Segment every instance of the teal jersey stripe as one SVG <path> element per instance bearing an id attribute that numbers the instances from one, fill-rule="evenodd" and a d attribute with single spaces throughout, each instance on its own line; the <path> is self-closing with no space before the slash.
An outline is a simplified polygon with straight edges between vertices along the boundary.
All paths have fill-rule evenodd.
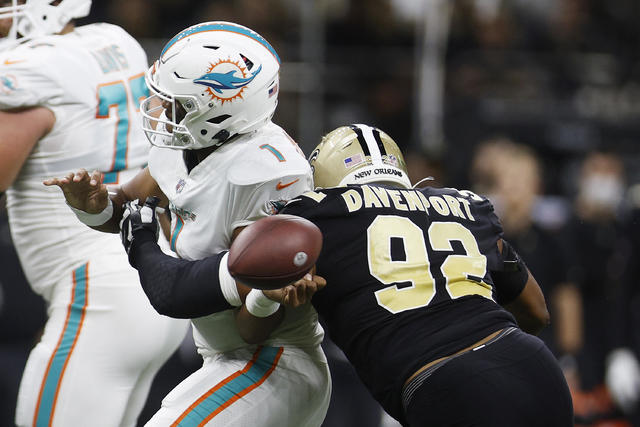
<path id="1" fill-rule="evenodd" d="M 108 173 L 104 173 L 103 185 L 104 184 L 114 184 L 118 183 L 118 172 L 106 172 Z"/>
<path id="2" fill-rule="evenodd" d="M 62 337 L 55 352 L 52 357 L 49 368 L 44 379 L 37 411 L 36 427 L 48 427 L 53 416 L 53 413 L 57 391 L 61 381 L 73 347 L 79 335 L 82 326 L 83 316 L 88 300 L 88 282 L 87 278 L 88 264 L 86 264 L 73 271 L 74 284 L 67 322 L 63 330 Z"/>
<path id="3" fill-rule="evenodd" d="M 176 251 L 176 242 L 182 229 L 184 225 L 184 221 L 181 216 L 176 214 L 176 225 L 171 236 L 170 247 L 175 253 Z"/>
<path id="4" fill-rule="evenodd" d="M 274 147 L 269 144 L 264 144 L 259 147 L 259 148 L 263 149 L 267 149 L 269 151 L 281 162 L 287 161 L 286 160 L 282 153 Z"/>
<path id="5" fill-rule="evenodd" d="M 212 389 L 214 391 L 195 407 L 191 409 L 187 415 L 176 425 L 179 427 L 195 427 L 204 421 L 208 420 L 227 406 L 259 385 L 267 378 L 277 364 L 283 347 L 273 347 L 265 346 L 258 349 L 259 353 L 255 361 L 247 371 L 247 368 L 232 375 Z"/>
<path id="6" fill-rule="evenodd" d="M 209 23 L 205 23 L 188 28 L 179 33 L 168 42 L 163 49 L 160 56 L 161 58 L 170 47 L 177 42 L 185 38 L 198 33 L 210 31 L 226 31 L 241 34 L 251 38 L 261 44 L 272 53 L 272 54 L 280 64 L 280 59 L 275 50 L 269 43 L 269 42 L 257 33 L 247 28 L 227 23 L 218 22 L 220 23 L 211 22 Z"/>

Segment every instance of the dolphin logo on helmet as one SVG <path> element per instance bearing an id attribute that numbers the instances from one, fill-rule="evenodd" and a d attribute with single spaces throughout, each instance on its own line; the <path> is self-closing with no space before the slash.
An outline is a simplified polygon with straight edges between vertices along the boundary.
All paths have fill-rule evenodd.
<path id="1" fill-rule="evenodd" d="M 261 66 L 247 78 L 241 78 L 234 75 L 237 70 L 232 70 L 226 73 L 219 73 L 209 72 L 195 79 L 194 78 L 194 83 L 203 85 L 208 87 L 220 94 L 226 89 L 239 89 L 245 86 L 251 82 L 261 70 L 263 66 Z"/>

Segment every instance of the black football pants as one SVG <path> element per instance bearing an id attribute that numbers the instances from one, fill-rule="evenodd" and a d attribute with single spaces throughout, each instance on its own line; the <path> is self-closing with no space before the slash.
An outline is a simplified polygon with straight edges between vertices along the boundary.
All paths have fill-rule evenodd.
<path id="1" fill-rule="evenodd" d="M 573 427 L 573 413 L 571 396 L 563 374 L 554 356 L 540 339 L 517 329 L 490 344 L 454 357 L 437 367 L 414 392 L 406 409 L 406 418 L 410 427 L 444 426 L 529 427 Z"/>

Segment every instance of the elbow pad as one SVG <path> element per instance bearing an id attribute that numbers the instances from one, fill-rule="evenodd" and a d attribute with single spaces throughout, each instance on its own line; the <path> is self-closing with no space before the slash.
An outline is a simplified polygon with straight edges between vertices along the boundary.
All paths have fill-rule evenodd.
<path id="1" fill-rule="evenodd" d="M 513 248 L 507 241 L 503 240 L 502 259 L 503 260 L 501 269 L 490 272 L 496 291 L 497 302 L 502 305 L 509 303 L 518 297 L 524 288 L 528 280 L 529 274 L 528 268 L 524 262 Z"/>
<path id="2" fill-rule="evenodd" d="M 222 252 L 216 255 L 201 260 L 191 261 L 175 258 L 165 254 L 154 241 L 147 241 L 138 245 L 132 245 L 142 287 L 150 302 L 158 313 L 175 318 L 194 318 L 208 315 L 233 308 L 226 299 L 220 286 L 219 271 L 220 263 L 226 252 Z"/>

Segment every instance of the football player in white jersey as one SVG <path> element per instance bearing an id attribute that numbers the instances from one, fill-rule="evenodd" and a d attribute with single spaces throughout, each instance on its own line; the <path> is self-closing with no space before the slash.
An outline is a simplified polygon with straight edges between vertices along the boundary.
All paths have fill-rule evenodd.
<path id="1" fill-rule="evenodd" d="M 215 254 L 229 248 L 233 239 L 245 226 L 273 212 L 280 200 L 287 200 L 312 188 L 312 174 L 304 154 L 286 132 L 271 121 L 278 99 L 280 59 L 270 44 L 258 34 L 248 28 L 230 22 L 207 22 L 185 29 L 170 40 L 145 76 L 153 94 L 140 105 L 145 118 L 143 127 L 153 146 L 146 171 L 121 186 L 110 197 L 101 181 L 101 173 L 82 171 L 46 182 L 62 188 L 69 205 L 77 209 L 86 222 L 99 230 L 118 232 L 125 201 L 157 196 L 161 207 L 168 207 L 172 216 L 171 248 L 183 259 L 195 260 Z M 166 282 L 166 276 L 142 285 L 159 311 L 171 316 L 192 318 L 197 347 L 204 360 L 203 366 L 177 386 L 164 400 L 161 408 L 147 426 L 180 425 L 294 427 L 319 426 L 323 421 L 329 402 L 331 387 L 327 363 L 320 346 L 324 333 L 310 304 L 283 310 L 261 292 L 237 287 L 228 274 L 225 256 L 220 259 L 220 271 L 181 271 L 209 281 L 210 294 L 189 304 L 189 289 L 181 289 L 179 276 L 175 288 L 153 288 L 154 282 Z M 267 322 L 284 315 L 283 323 L 260 345 L 249 345 L 240 337 L 235 313 L 247 311 Z"/>
<path id="2" fill-rule="evenodd" d="M 94 231 L 82 224 L 65 204 L 58 188 L 43 186 L 42 181 L 54 174 L 65 174 L 83 167 L 103 171 L 105 183 L 122 182 L 137 173 L 147 161 L 149 145 L 139 127 L 139 101 L 149 94 L 143 76 L 148 64 L 146 56 L 139 44 L 120 27 L 103 23 L 76 27 L 70 19 L 87 16 L 92 2 L 88 0 L 64 0 L 55 2 L 42 0 L 12 1 L 0 4 L 0 150 L 0 191 L 6 191 L 11 235 L 25 273 L 34 291 L 46 299 L 48 319 L 42 337 L 30 354 L 21 382 L 16 411 L 16 425 L 21 426 L 135 426 L 155 374 L 181 342 L 188 328 L 188 322 L 159 315 L 151 306 L 140 288 L 137 272 L 129 266 L 117 236 Z"/>

